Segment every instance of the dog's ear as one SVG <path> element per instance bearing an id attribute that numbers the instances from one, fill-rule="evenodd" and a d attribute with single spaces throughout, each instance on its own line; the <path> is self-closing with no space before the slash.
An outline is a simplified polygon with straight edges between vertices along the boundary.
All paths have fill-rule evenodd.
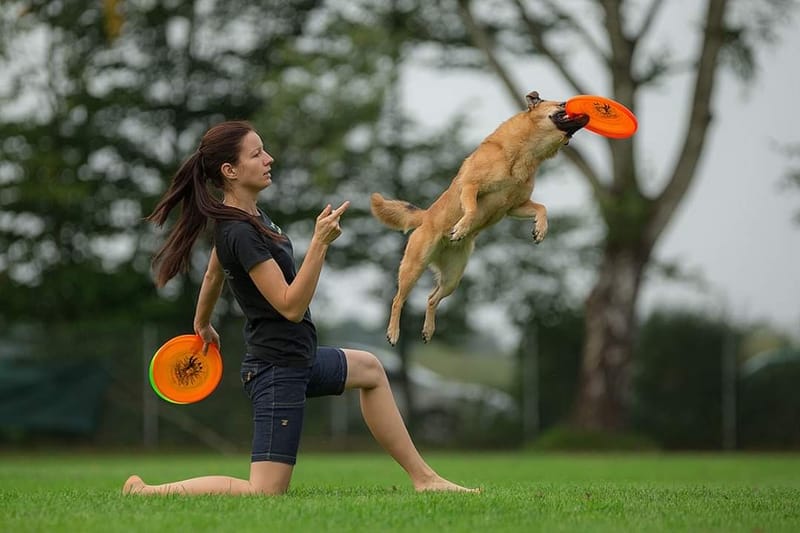
<path id="1" fill-rule="evenodd" d="M 526 95 L 526 99 L 528 104 L 529 109 L 537 106 L 542 100 L 541 100 L 537 91 L 533 91 Z"/>

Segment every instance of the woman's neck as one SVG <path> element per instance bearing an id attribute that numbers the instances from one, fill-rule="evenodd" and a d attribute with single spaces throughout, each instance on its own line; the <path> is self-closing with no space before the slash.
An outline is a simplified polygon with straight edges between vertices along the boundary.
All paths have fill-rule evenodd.
<path id="1" fill-rule="evenodd" d="M 259 212 L 255 197 L 251 198 L 242 198 L 231 193 L 226 193 L 223 198 L 223 204 L 227 206 L 239 209 L 253 216 L 258 216 Z"/>

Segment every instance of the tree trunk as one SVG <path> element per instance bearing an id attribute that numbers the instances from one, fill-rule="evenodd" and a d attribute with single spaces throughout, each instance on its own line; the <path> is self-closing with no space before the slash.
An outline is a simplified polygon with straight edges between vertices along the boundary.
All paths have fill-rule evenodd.
<path id="1" fill-rule="evenodd" d="M 630 362 L 632 357 L 635 322 L 635 309 L 642 278 L 649 254 L 633 247 L 607 248 L 597 281 L 586 302 L 585 311 L 585 336 L 577 399 L 572 411 L 572 424 L 578 428 L 590 430 L 621 430 L 627 423 L 627 398 Z"/>

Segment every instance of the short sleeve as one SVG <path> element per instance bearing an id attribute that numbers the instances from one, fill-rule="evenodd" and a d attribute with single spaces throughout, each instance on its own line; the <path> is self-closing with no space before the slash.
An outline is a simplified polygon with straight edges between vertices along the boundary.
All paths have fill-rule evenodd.
<path id="1" fill-rule="evenodd" d="M 263 236 L 253 227 L 247 223 L 240 223 L 232 226 L 228 235 L 228 242 L 229 248 L 236 261 L 241 265 L 245 272 L 249 272 L 254 267 L 258 264 L 273 258 L 273 256 Z"/>

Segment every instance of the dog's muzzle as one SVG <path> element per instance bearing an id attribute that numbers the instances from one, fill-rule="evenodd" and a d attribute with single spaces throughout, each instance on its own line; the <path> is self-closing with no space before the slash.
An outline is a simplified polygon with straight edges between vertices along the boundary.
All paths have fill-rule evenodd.
<path id="1" fill-rule="evenodd" d="M 568 138 L 571 138 L 573 134 L 585 126 L 589 121 L 589 116 L 585 114 L 568 115 L 563 109 L 552 114 L 549 118 L 551 119 L 558 129 L 564 132 Z"/>

